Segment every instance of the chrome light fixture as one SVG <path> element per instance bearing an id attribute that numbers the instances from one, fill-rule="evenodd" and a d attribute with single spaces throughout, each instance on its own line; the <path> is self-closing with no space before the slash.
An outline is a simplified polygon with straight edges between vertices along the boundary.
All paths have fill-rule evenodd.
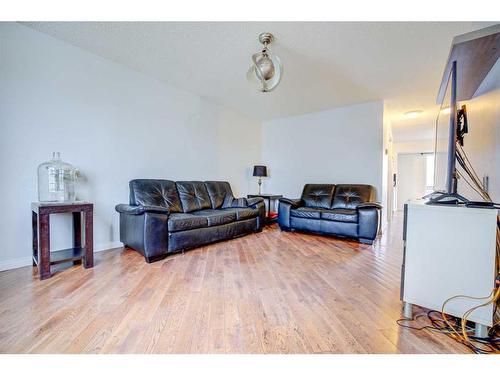
<path id="1" fill-rule="evenodd" d="M 247 74 L 247 79 L 252 82 L 258 85 L 261 92 L 269 92 L 275 89 L 280 82 L 283 68 L 280 59 L 269 51 L 268 46 L 274 39 L 274 36 L 270 33 L 261 33 L 259 36 L 259 40 L 264 46 L 261 52 L 253 54 L 252 57 L 253 64 L 250 68 Z"/>

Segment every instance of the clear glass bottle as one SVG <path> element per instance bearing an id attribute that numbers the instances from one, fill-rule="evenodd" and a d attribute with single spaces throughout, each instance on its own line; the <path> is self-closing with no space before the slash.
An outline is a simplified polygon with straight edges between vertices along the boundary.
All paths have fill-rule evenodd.
<path id="1" fill-rule="evenodd" d="M 76 169 L 72 165 L 62 161 L 59 152 L 54 152 L 51 160 L 39 165 L 38 170 L 38 198 L 40 202 L 75 202 Z"/>

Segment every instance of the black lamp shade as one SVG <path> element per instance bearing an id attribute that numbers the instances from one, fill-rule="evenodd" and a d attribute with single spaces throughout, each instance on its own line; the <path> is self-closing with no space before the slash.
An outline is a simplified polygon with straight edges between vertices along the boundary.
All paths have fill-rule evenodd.
<path id="1" fill-rule="evenodd" d="M 255 165 L 253 171 L 253 176 L 258 177 L 267 177 L 267 166 Z"/>

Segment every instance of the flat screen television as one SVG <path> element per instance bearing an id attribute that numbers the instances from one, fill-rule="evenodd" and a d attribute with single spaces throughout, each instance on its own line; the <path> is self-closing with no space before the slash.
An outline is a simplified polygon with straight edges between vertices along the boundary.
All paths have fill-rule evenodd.
<path id="1" fill-rule="evenodd" d="M 468 202 L 468 200 L 457 193 L 456 151 L 457 134 L 459 125 L 457 113 L 457 65 L 455 60 L 452 64 L 446 83 L 445 91 L 440 104 L 440 109 L 436 120 L 435 135 L 435 143 L 434 158 L 435 162 L 434 171 L 434 192 L 425 197 L 430 197 L 428 204 L 457 204 L 460 202 Z"/>
<path id="2" fill-rule="evenodd" d="M 451 96 L 450 79 L 448 82 L 442 103 L 435 122 L 434 169 L 434 192 L 447 193 L 447 178 L 448 168 L 449 146 L 450 130 Z"/>

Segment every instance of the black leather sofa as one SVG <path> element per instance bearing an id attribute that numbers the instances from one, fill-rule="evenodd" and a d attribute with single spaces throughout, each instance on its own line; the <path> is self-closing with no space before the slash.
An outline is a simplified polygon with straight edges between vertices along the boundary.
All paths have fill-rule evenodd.
<path id="1" fill-rule="evenodd" d="M 120 214 L 120 240 L 127 246 L 141 253 L 148 263 L 164 258 L 168 254 L 185 250 L 213 242 L 237 237 L 262 230 L 265 218 L 265 205 L 262 198 L 234 198 L 229 182 L 213 181 L 178 181 L 147 179 L 130 180 L 130 205 L 120 204 L 115 207 Z"/>
<path id="2" fill-rule="evenodd" d="M 373 187 L 369 185 L 350 185 L 344 184 L 340 185 L 328 184 L 305 184 L 300 200 L 283 198 L 279 199 L 278 220 L 280 228 L 285 231 L 296 230 L 358 239 L 361 243 L 372 244 L 378 232 L 380 204 L 375 202 L 375 192 Z"/>

